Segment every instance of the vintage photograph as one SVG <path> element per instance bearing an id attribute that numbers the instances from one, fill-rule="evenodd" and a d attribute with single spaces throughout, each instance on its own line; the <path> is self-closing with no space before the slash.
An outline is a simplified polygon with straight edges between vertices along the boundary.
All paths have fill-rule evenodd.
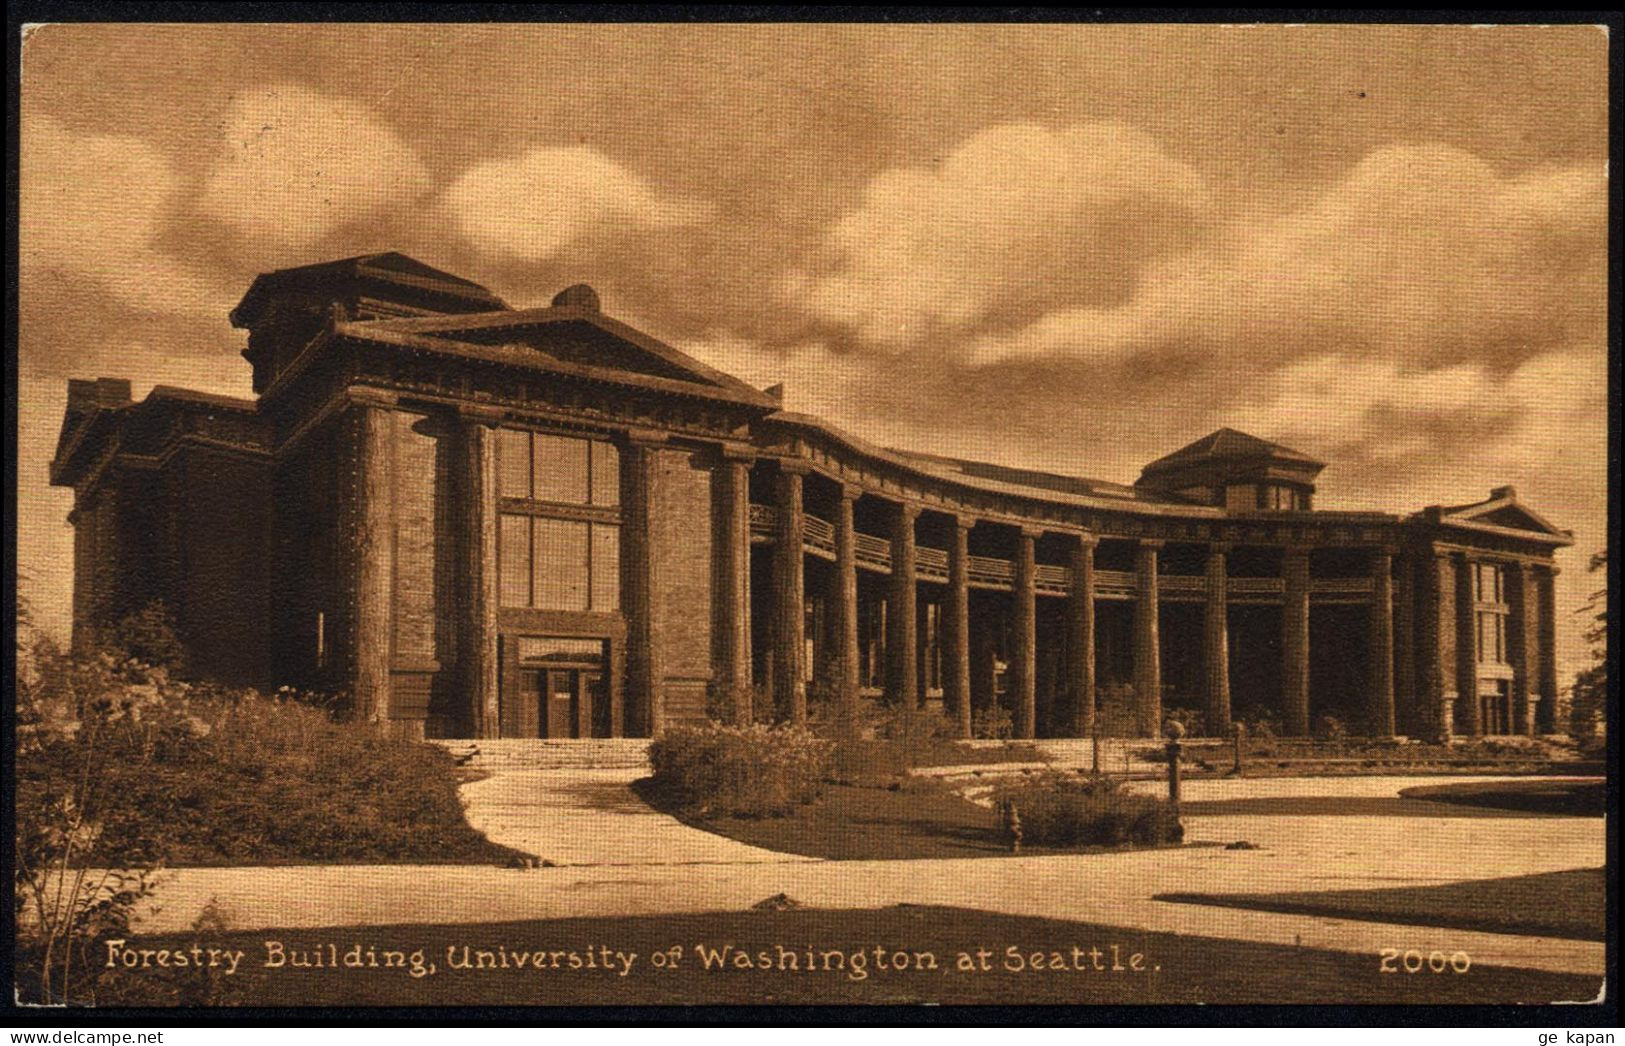
<path id="1" fill-rule="evenodd" d="M 17 356 L 14 995 L 18 1007 L 563 1007 L 689 1005 L 1580 1004 L 1576 1022 L 1610 1005 L 1606 948 L 1609 25 L 94 23 L 21 26 Z"/>

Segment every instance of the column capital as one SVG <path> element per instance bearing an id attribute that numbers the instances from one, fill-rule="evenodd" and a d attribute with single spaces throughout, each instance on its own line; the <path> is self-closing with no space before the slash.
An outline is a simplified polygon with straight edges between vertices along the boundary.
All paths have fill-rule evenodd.
<path id="1" fill-rule="evenodd" d="M 973 514 L 961 513 L 956 512 L 951 515 L 954 525 L 958 530 L 968 531 L 974 528 L 978 521 L 977 517 Z"/>
<path id="2" fill-rule="evenodd" d="M 746 444 L 725 442 L 718 444 L 718 454 L 723 461 L 728 463 L 749 465 L 754 463 L 757 457 L 756 449 Z"/>
<path id="3" fill-rule="evenodd" d="M 625 434 L 626 443 L 635 448 L 651 448 L 663 446 L 669 441 L 669 435 L 661 430 L 646 428 L 629 428 Z"/>
<path id="4" fill-rule="evenodd" d="M 1036 539 L 1044 535 L 1047 531 L 1045 527 L 1025 524 L 1020 524 L 1018 528 L 1019 533 L 1022 537 Z"/>
<path id="5" fill-rule="evenodd" d="M 1099 535 L 1089 532 L 1082 532 L 1074 535 L 1077 542 L 1082 547 L 1090 549 L 1097 547 L 1100 540 Z"/>
<path id="6" fill-rule="evenodd" d="M 911 521 L 917 520 L 921 514 L 923 507 L 916 503 L 908 501 L 895 501 L 894 504 L 901 518 L 905 518 Z"/>
<path id="7" fill-rule="evenodd" d="M 840 496 L 842 500 L 854 502 L 863 495 L 864 490 L 861 485 L 847 481 L 841 481 L 839 485 L 840 489 Z"/>
<path id="8" fill-rule="evenodd" d="M 803 459 L 782 457 L 777 459 L 778 468 L 781 473 L 794 474 L 803 477 L 813 471 L 811 463 Z"/>
<path id="9" fill-rule="evenodd" d="M 1209 554 L 1225 555 L 1234 550 L 1235 542 L 1227 540 L 1216 540 L 1208 542 L 1207 547 Z"/>
<path id="10" fill-rule="evenodd" d="M 502 408 L 487 404 L 467 403 L 459 403 L 456 408 L 457 419 L 468 426 L 493 427 L 499 426 L 506 418 L 506 413 Z"/>
<path id="11" fill-rule="evenodd" d="M 395 407 L 398 402 L 398 395 L 392 391 L 364 385 L 354 385 L 346 388 L 346 398 L 351 405 L 374 407 Z"/>
<path id="12" fill-rule="evenodd" d="M 1155 538 L 1141 538 L 1136 539 L 1137 549 L 1144 551 L 1155 551 L 1164 547 L 1166 543 L 1165 539 Z"/>

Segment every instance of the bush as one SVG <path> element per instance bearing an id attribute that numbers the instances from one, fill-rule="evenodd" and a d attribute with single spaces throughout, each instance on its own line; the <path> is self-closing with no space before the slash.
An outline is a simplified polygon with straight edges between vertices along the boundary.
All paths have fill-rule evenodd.
<path id="1" fill-rule="evenodd" d="M 667 800 L 689 813 L 700 816 L 770 817 L 787 815 L 797 807 L 820 796 L 830 765 L 833 745 L 801 727 L 752 725 L 747 727 L 712 725 L 701 727 L 677 727 L 666 732 L 651 745 L 649 754 L 654 785 Z"/>
<path id="2" fill-rule="evenodd" d="M 1315 739 L 1338 745 L 1345 743 L 1349 736 L 1349 731 L 1346 725 L 1337 717 L 1328 714 L 1324 714 L 1316 718 L 1313 729 L 1313 735 Z"/>
<path id="3" fill-rule="evenodd" d="M 1148 845 L 1178 842 L 1183 835 L 1167 800 L 1125 792 L 1115 780 L 1103 777 L 1077 777 L 1049 774 L 995 791 L 996 801 L 1013 805 L 1020 820 L 1024 842 L 1029 845 L 1056 848 L 1133 844 Z"/>
<path id="4" fill-rule="evenodd" d="M 1099 735 L 1103 737 L 1135 737 L 1139 735 L 1139 717 L 1135 699 L 1135 689 L 1131 683 L 1103 684 L 1097 693 L 1098 707 L 1097 714 Z"/>
<path id="5" fill-rule="evenodd" d="M 1198 738 L 1208 736 L 1206 732 L 1206 718 L 1205 711 L 1201 709 L 1183 707 L 1167 708 L 1164 715 L 1164 720 L 1178 723 L 1184 730 L 1183 736 L 1187 738 Z"/>
<path id="6" fill-rule="evenodd" d="M 994 705 L 974 710 L 972 717 L 972 736 L 979 739 L 1010 740 L 1014 735 L 1013 720 L 1010 712 L 1001 706 Z"/>

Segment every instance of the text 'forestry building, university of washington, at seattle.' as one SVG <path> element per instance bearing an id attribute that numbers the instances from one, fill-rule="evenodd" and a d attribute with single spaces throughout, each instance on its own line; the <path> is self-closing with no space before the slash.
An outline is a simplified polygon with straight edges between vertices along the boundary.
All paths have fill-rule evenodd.
<path id="1" fill-rule="evenodd" d="M 1224 735 L 1234 719 L 1270 718 L 1282 734 L 1305 734 L 1326 715 L 1363 734 L 1426 737 L 1553 732 L 1556 721 L 1554 550 L 1572 541 L 1503 486 L 1478 503 L 1405 514 L 1313 511 L 1317 460 L 1226 428 L 1148 464 L 1132 486 L 872 446 L 605 315 L 590 287 L 568 288 L 548 308 L 513 310 L 483 287 L 389 252 L 262 275 L 231 315 L 247 335 L 256 399 L 235 399 L 161 386 L 134 403 L 126 380 L 73 381 L 50 480 L 74 488 L 74 642 L 156 600 L 172 611 L 194 674 L 239 684 L 348 691 L 357 710 L 410 737 L 644 737 L 712 713 L 805 718 L 809 692 L 852 704 L 880 696 L 938 708 L 966 735 L 976 716 L 1004 708 L 1016 736 L 1154 735 L 1177 709 L 1205 735 Z"/>

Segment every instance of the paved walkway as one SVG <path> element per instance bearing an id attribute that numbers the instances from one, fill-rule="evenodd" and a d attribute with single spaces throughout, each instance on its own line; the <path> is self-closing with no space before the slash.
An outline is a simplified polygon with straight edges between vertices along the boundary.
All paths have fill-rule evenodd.
<path id="1" fill-rule="evenodd" d="M 533 770 L 502 772 L 462 787 L 469 822 L 491 840 L 563 866 L 670 865 L 773 862 L 811 860 L 753 846 L 690 827 L 649 807 L 630 790 L 631 782 L 648 774 L 645 768 L 630 769 Z"/>
<path id="2" fill-rule="evenodd" d="M 1383 948 L 1467 951 L 1475 964 L 1602 974 L 1605 954 L 1602 943 L 1416 927 L 1153 901 L 1165 892 L 1248 893 L 1421 885 L 1600 866 L 1604 863 L 1604 820 L 1597 818 L 1517 818 L 1330 816 L 1217 816 L 1188 818 L 1190 841 L 1222 843 L 1245 839 L 1260 849 L 1230 851 L 1218 846 L 1086 855 L 871 862 L 829 862 L 772 854 L 704 833 L 617 799 L 636 771 L 553 772 L 539 796 L 577 800 L 571 812 L 548 814 L 538 827 L 524 825 L 526 781 L 492 779 L 470 788 L 471 817 L 512 846 L 525 838 L 566 859 L 560 867 L 529 870 L 433 866 L 346 866 L 177 870 L 155 896 L 159 909 L 140 920 L 144 932 L 184 930 L 212 897 L 229 912 L 233 928 L 303 928 L 424 922 L 478 922 L 582 916 L 739 910 L 781 891 L 812 907 L 878 908 L 902 903 L 957 906 L 1142 929 L 1361 953 L 1376 958 Z M 1442 779 L 1384 777 L 1191 782 L 1191 799 L 1274 795 L 1393 795 L 1403 788 Z M 661 841 L 648 845 L 624 837 L 637 832 Z"/>

